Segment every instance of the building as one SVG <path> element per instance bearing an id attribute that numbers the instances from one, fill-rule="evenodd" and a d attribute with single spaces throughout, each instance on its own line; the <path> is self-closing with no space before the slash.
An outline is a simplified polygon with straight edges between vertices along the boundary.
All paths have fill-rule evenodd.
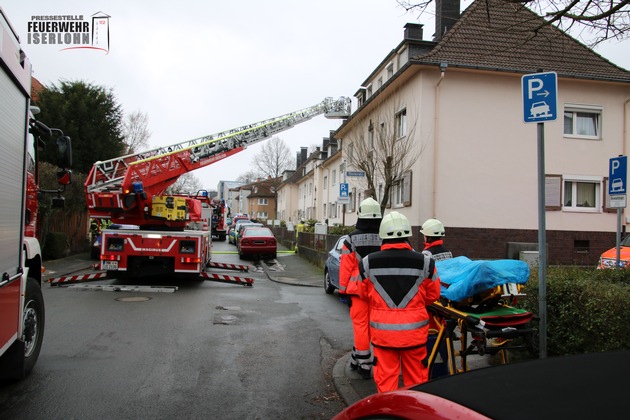
<path id="1" fill-rule="evenodd" d="M 609 158 L 627 154 L 630 138 L 630 72 L 615 65 L 553 26 L 543 25 L 540 17 L 520 5 L 497 0 L 480 0 L 473 3 L 460 15 L 459 0 L 436 0 L 437 13 L 434 40 L 423 41 L 423 25 L 406 24 L 403 40 L 371 73 L 356 93 L 358 108 L 334 134 L 348 163 L 360 144 L 376 140 L 383 133 L 394 136 L 399 145 L 408 139 L 413 146 L 407 156 L 416 156 L 402 175 L 388 183 L 385 179 L 377 177 L 376 195 L 379 200 L 389 184 L 390 207 L 406 215 L 414 227 L 420 245 L 419 226 L 430 217 L 438 217 L 447 226 L 447 244 L 455 254 L 478 258 L 518 257 L 517 250 L 536 247 L 538 230 L 537 124 L 525 124 L 521 87 L 521 76 L 543 70 L 557 72 L 558 120 L 544 123 L 544 155 L 546 194 L 546 223 L 549 263 L 594 265 L 600 252 L 615 243 L 616 213 L 608 207 L 607 184 Z M 348 178 L 351 191 L 360 191 L 366 187 L 363 180 Z M 348 209 L 346 224 L 356 223 L 356 213 Z"/>

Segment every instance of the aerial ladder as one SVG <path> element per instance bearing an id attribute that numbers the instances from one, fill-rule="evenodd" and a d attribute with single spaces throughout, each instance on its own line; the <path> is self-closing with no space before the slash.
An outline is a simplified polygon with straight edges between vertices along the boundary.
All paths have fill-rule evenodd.
<path id="1" fill-rule="evenodd" d="M 209 280 L 232 282 L 252 286 L 253 279 L 242 280 L 208 273 L 207 268 L 211 266 L 210 233 L 208 229 L 191 228 L 191 226 L 211 226 L 206 222 L 212 215 L 204 210 L 211 202 L 207 196 L 180 196 L 165 195 L 166 189 L 185 173 L 208 166 L 237 153 L 252 145 L 267 139 L 321 114 L 328 118 L 344 119 L 349 117 L 351 100 L 346 97 L 335 99 L 328 97 L 318 104 L 304 109 L 244 126 L 171 145 L 108 160 L 95 162 L 84 185 L 89 216 L 93 218 L 106 218 L 123 229 L 103 229 L 101 241 L 100 268 L 110 277 L 121 277 L 168 273 L 201 276 Z M 99 276 L 63 276 L 56 283 L 96 280 Z"/>

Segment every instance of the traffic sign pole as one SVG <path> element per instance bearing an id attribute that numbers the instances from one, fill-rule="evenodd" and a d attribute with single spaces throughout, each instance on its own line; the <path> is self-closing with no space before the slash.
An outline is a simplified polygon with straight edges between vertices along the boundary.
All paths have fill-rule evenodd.
<path id="1" fill-rule="evenodd" d="M 540 320 L 539 327 L 539 356 L 543 359 L 547 357 L 547 302 L 546 283 L 547 249 L 546 243 L 545 182 L 545 165 L 544 142 L 544 123 L 537 123 L 538 162 L 538 217 L 539 221 L 538 232 L 539 262 L 538 260 L 539 286 L 539 316 Z"/>
<path id="2" fill-rule="evenodd" d="M 544 132 L 544 121 L 556 121 L 558 112 L 557 107 L 557 74 L 553 72 L 542 72 L 522 76 L 521 80 L 523 111 L 523 122 L 528 123 L 537 123 L 538 163 L 538 217 L 539 221 L 538 234 L 539 259 L 538 263 L 539 277 L 539 358 L 547 358 L 547 312 L 546 273 L 547 261 L 545 183 Z"/>

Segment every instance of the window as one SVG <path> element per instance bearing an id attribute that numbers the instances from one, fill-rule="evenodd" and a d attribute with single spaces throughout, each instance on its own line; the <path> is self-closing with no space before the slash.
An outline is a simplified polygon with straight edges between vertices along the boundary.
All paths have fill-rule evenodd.
<path id="1" fill-rule="evenodd" d="M 328 177 L 326 176 L 324 176 L 323 181 L 323 189 L 325 190 L 327 189 L 328 181 Z"/>
<path id="2" fill-rule="evenodd" d="M 393 68 L 393 64 L 391 61 L 387 66 L 387 79 L 389 79 L 393 76 L 394 72 Z"/>
<path id="3" fill-rule="evenodd" d="M 350 212 L 354 212 L 356 207 L 356 188 L 352 188 L 352 189 L 349 194 L 349 202 L 348 211 Z"/>
<path id="4" fill-rule="evenodd" d="M 406 135 L 406 108 L 397 113 L 395 117 L 396 131 L 396 137 L 397 139 L 401 138 Z"/>
<path id="5" fill-rule="evenodd" d="M 368 142 L 369 150 L 374 150 L 374 128 L 372 123 L 371 120 L 368 129 Z"/>
<path id="6" fill-rule="evenodd" d="M 331 181 L 331 185 L 336 185 L 336 170 L 333 170 L 332 173 Z"/>
<path id="7" fill-rule="evenodd" d="M 412 173 L 413 172 L 409 171 L 404 174 L 402 179 L 394 183 L 391 188 L 390 193 L 390 199 L 391 207 L 398 208 L 411 206 L 411 191 Z"/>
<path id="8" fill-rule="evenodd" d="M 327 209 L 327 205 L 325 202 L 323 205 L 323 210 L 322 214 L 325 216 L 327 215 L 326 211 Z"/>
<path id="9" fill-rule="evenodd" d="M 340 183 L 342 179 L 343 179 L 345 171 L 345 164 L 342 163 L 339 167 L 339 173 Z"/>
<path id="10" fill-rule="evenodd" d="M 268 199 L 266 198 L 258 198 L 258 205 L 267 205 L 268 203 Z"/>
<path id="11" fill-rule="evenodd" d="M 381 77 L 379 77 L 377 83 L 378 88 L 381 88 L 383 84 L 383 78 Z"/>
<path id="12" fill-rule="evenodd" d="M 267 219 L 268 217 L 268 216 L 267 212 L 258 212 L 257 214 L 257 218 L 260 219 Z"/>
<path id="13" fill-rule="evenodd" d="M 373 89 L 372 84 L 368 84 L 366 92 L 367 98 L 369 98 L 371 97 L 373 93 Z"/>
<path id="14" fill-rule="evenodd" d="M 606 200 L 602 195 L 604 181 L 601 177 L 597 177 L 577 175 L 546 175 L 545 182 L 546 192 L 545 190 L 546 210 L 557 210 L 583 212 L 600 212 L 602 207 L 602 200 Z"/>
<path id="15" fill-rule="evenodd" d="M 564 133 L 565 137 L 570 137 L 590 139 L 601 139 L 601 121 L 602 107 L 578 105 L 565 105 L 564 116 Z"/>
<path id="16" fill-rule="evenodd" d="M 353 143 L 349 143 L 347 148 L 347 152 L 349 161 L 352 161 L 353 159 Z"/>

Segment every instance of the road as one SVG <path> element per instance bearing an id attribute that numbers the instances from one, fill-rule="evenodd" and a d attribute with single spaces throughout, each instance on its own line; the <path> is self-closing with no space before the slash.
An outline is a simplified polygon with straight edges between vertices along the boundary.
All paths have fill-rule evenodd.
<path id="1" fill-rule="evenodd" d="M 261 270 L 244 274 L 255 279 L 254 287 L 249 287 L 205 281 L 184 281 L 165 278 L 153 278 L 127 283 L 155 286 L 178 286 L 175 293 L 97 291 L 45 285 L 46 327 L 43 348 L 34 371 L 24 381 L 0 383 L 0 419 L 212 419 L 310 419 L 329 418 L 345 407 L 332 384 L 331 375 L 334 362 L 352 347 L 352 332 L 346 308 L 335 295 L 326 295 L 321 287 L 303 287 L 272 282 Z M 212 258 L 214 262 L 241 263 L 236 254 L 221 254 Z M 234 251 L 233 244 L 214 242 L 214 252 Z M 90 284 L 121 284 L 115 280 L 102 280 Z M 221 273 L 240 275 L 244 273 L 214 270 Z"/>

